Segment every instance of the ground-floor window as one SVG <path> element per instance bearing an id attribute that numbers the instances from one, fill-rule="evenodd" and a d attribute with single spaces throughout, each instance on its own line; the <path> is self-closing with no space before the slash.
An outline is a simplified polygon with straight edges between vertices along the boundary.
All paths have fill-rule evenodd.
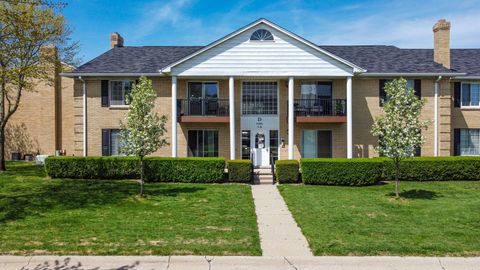
<path id="1" fill-rule="evenodd" d="M 242 159 L 247 159 L 247 160 L 251 158 L 251 140 L 250 138 L 251 134 L 250 130 L 242 130 L 241 135 L 241 143 Z"/>
<path id="2" fill-rule="evenodd" d="M 311 130 L 303 129 L 302 132 L 302 157 L 307 158 L 332 158 L 332 130 Z"/>
<path id="3" fill-rule="evenodd" d="M 188 130 L 188 156 L 199 157 L 218 157 L 218 130 Z"/>
<path id="4" fill-rule="evenodd" d="M 275 160 L 278 160 L 278 153 L 279 137 L 278 130 L 270 130 L 269 133 L 269 137 L 270 155 L 270 159 L 273 164 L 274 164 Z"/>
<path id="5" fill-rule="evenodd" d="M 120 134 L 120 130 L 118 129 L 102 129 L 102 155 L 105 156 L 117 156 L 121 155 L 120 149 L 121 147 Z"/>
<path id="6" fill-rule="evenodd" d="M 480 155 L 480 129 L 460 129 L 458 130 L 459 136 L 458 141 L 456 147 L 458 147 L 458 154 L 463 156 Z"/>

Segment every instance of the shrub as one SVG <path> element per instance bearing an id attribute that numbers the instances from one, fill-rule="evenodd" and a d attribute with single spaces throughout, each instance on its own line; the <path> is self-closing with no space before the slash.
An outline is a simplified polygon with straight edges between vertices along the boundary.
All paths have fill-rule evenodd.
<path id="1" fill-rule="evenodd" d="M 300 160 L 302 175 L 302 179 L 305 184 L 322 185 L 332 185 L 355 186 L 370 185 L 382 180 L 384 159 L 373 159 L 369 158 L 361 159 L 331 158 L 305 158 Z"/>
<path id="2" fill-rule="evenodd" d="M 480 180 L 480 157 L 418 157 L 406 159 L 401 161 L 399 169 L 399 180 L 404 181 L 442 181 L 465 180 Z M 385 168 L 385 180 L 393 180 L 395 175 L 395 169 L 393 163 L 389 160 L 386 159 L 384 164 Z"/>
<path id="3" fill-rule="evenodd" d="M 276 181 L 279 183 L 293 183 L 298 182 L 299 168 L 299 162 L 296 160 L 277 160 L 275 163 L 275 173 Z"/>
<path id="4" fill-rule="evenodd" d="M 174 182 L 197 183 L 217 183 L 223 181 L 225 162 L 224 158 L 178 158 L 156 157 L 147 157 L 145 160 L 145 180 L 151 182 Z"/>
<path id="5" fill-rule="evenodd" d="M 252 162 L 249 160 L 229 160 L 228 162 L 227 160 L 228 176 L 228 181 L 231 182 L 238 182 L 247 183 L 252 181 L 251 174 L 252 166 Z"/>
<path id="6" fill-rule="evenodd" d="M 48 175 L 53 178 L 63 178 L 86 179 L 131 179 L 138 178 L 140 174 L 139 172 L 138 159 L 134 157 L 114 157 L 110 156 L 106 157 L 87 157 L 66 156 L 62 157 L 48 157 L 45 161 L 45 168 Z"/>

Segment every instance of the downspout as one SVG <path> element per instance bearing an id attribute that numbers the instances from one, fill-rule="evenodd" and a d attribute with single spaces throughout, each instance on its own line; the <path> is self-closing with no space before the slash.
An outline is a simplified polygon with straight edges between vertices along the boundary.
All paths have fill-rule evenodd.
<path id="1" fill-rule="evenodd" d="M 435 80 L 434 89 L 434 156 L 437 157 L 438 155 L 438 83 L 442 78 L 442 76 L 437 76 L 439 77 Z"/>
<path id="2" fill-rule="evenodd" d="M 83 91 L 82 98 L 82 110 L 83 134 L 83 156 L 87 156 L 87 92 L 86 83 L 83 78 L 80 76 L 78 77 L 81 82 L 82 82 L 83 86 L 82 87 Z"/>

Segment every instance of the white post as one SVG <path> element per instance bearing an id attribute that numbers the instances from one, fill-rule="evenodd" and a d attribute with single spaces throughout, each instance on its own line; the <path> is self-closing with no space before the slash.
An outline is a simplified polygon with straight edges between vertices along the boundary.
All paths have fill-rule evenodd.
<path id="1" fill-rule="evenodd" d="M 177 78 L 176 76 L 172 76 L 172 90 L 171 105 L 172 109 L 171 116 L 171 123 L 172 121 L 171 132 L 172 140 L 171 145 L 172 153 L 172 157 L 177 157 Z"/>
<path id="2" fill-rule="evenodd" d="M 236 143 L 235 142 L 235 110 L 234 81 L 234 77 L 230 75 L 229 80 L 229 117 L 230 137 L 230 159 L 232 160 L 236 158 L 235 147 Z"/>
<path id="3" fill-rule="evenodd" d="M 83 91 L 82 96 L 82 111 L 83 117 L 82 121 L 83 125 L 83 156 L 87 156 L 88 155 L 88 151 L 87 146 L 88 148 L 87 139 L 88 139 L 87 134 L 87 92 L 86 83 L 83 78 L 80 75 L 79 78 L 82 82 Z"/>
<path id="4" fill-rule="evenodd" d="M 293 159 L 294 157 L 294 152 L 293 154 L 294 148 L 294 79 L 293 77 L 289 77 L 288 86 L 288 159 Z"/>
<path id="5" fill-rule="evenodd" d="M 434 87 L 434 156 L 438 156 L 438 83 L 441 79 L 443 77 L 439 76 L 435 82 Z"/>
<path id="6" fill-rule="evenodd" d="M 347 97 L 347 158 L 352 158 L 353 156 L 353 144 L 352 129 L 353 131 L 352 124 L 352 77 L 348 75 L 346 83 Z"/>

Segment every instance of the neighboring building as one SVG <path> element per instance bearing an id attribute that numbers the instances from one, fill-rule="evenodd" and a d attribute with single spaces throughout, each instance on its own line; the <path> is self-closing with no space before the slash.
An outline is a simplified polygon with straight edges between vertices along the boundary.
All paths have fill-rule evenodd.
<path id="1" fill-rule="evenodd" d="M 439 20 L 434 26 L 434 49 L 402 49 L 392 46 L 322 46 L 314 44 L 264 19 L 260 19 L 204 47 L 192 46 L 151 46 L 137 47 L 123 46 L 123 38 L 117 33 L 111 34 L 110 50 L 62 77 L 74 79 L 74 88 L 62 88 L 62 108 L 58 110 L 58 122 L 69 121 L 60 129 L 55 149 L 65 149 L 68 155 L 118 155 L 118 125 L 129 109 L 124 99 L 140 75 L 149 76 L 157 92 L 156 111 L 168 117 L 167 135 L 170 145 L 159 150 L 154 155 L 169 156 L 222 156 L 228 159 L 253 158 L 255 165 L 270 165 L 271 158 L 288 159 L 306 157 L 373 157 L 377 155 L 374 148 L 379 140 L 370 134 L 374 118 L 382 113 L 382 100 L 386 97 L 382 87 L 388 79 L 404 77 L 417 94 L 427 100 L 421 117 L 430 120 L 429 128 L 424 133 L 426 141 L 418 153 L 423 156 L 480 155 L 480 49 L 450 49 L 450 22 Z M 45 148 L 45 153 L 53 154 L 53 148 Z"/>

